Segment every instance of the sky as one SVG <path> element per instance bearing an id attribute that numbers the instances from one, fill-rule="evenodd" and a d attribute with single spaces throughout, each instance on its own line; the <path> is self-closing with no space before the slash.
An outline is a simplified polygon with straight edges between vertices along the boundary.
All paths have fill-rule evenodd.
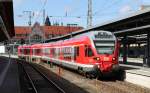
<path id="1" fill-rule="evenodd" d="M 14 10 L 14 18 L 15 26 L 28 26 L 29 18 L 29 12 L 24 12 L 27 11 L 31 11 L 32 13 L 32 26 L 35 22 L 39 22 L 41 26 L 42 24 L 43 26 L 43 9 L 45 9 L 46 13 L 45 11 L 46 16 L 49 16 L 52 24 L 57 22 L 60 23 L 64 23 L 64 25 L 69 24 L 77 24 L 85 28 L 87 27 L 87 12 L 88 0 L 13 0 L 14 6 L 13 4 Z M 139 11 L 141 5 L 150 5 L 150 0 L 92 0 L 92 6 L 93 20 L 92 24 L 93 26 L 95 25 L 102 24 L 107 21 L 116 19 L 120 17 L 128 15 L 131 13 Z"/>

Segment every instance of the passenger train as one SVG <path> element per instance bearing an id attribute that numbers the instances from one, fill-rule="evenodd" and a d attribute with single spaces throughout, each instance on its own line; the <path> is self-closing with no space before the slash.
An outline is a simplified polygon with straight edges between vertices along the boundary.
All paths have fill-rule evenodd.
<path id="1" fill-rule="evenodd" d="M 110 74 L 114 74 L 120 78 L 120 73 L 115 74 L 117 73 L 115 72 L 119 72 L 120 68 L 118 63 L 119 49 L 120 46 L 118 41 L 114 34 L 110 32 L 106 31 L 89 31 L 89 32 L 78 35 L 66 40 L 62 40 L 54 42 L 38 44 L 28 45 L 23 45 L 18 47 L 18 57 L 21 58 L 25 59 L 28 61 L 37 62 L 48 61 L 55 64 L 63 66 L 67 68 L 75 70 L 86 74 L 94 77 L 101 76 L 109 75 Z"/>

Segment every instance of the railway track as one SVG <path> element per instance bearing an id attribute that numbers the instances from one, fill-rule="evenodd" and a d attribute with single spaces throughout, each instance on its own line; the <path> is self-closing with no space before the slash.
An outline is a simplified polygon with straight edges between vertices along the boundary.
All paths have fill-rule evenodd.
<path id="1" fill-rule="evenodd" d="M 63 69 L 63 75 L 62 77 L 67 79 L 68 77 L 68 81 L 72 80 L 69 78 L 74 78 L 74 81 L 78 83 L 77 84 L 81 87 L 86 88 L 88 87 L 89 89 L 89 87 L 92 88 L 86 91 L 90 91 L 89 93 L 150 93 L 150 89 L 136 85 L 125 81 L 111 80 L 107 79 L 109 80 L 92 79 L 84 78 L 84 76 L 80 75 L 79 74 L 72 71 L 70 71 L 66 69 L 61 68 Z M 56 73 L 57 73 L 57 69 L 56 67 L 58 66 L 54 67 L 54 71 L 53 68 L 50 68 L 51 70 L 52 71 Z M 80 85 L 84 84 L 82 83 L 85 83 L 85 86 L 80 86 Z M 45 65 L 45 67 L 49 67 L 49 65 Z M 93 91 L 91 92 L 91 90 L 95 90 Z"/>
<path id="2" fill-rule="evenodd" d="M 90 79 L 86 78 L 81 75 L 79 75 L 79 74 L 72 71 L 68 71 L 67 69 L 60 68 L 63 69 L 63 73 L 62 73 L 61 77 L 69 81 L 73 84 L 77 85 L 78 86 L 88 92 L 82 92 L 85 93 L 150 93 L 150 89 L 133 84 L 125 81 L 121 81 L 115 80 L 117 81 L 109 80 L 104 80 L 94 79 Z M 27 70 L 25 71 L 30 73 L 27 74 L 30 74 L 31 80 L 33 77 L 33 84 L 35 84 L 41 77 L 40 75 L 40 77 L 35 74 L 36 73 L 32 74 L 33 72 L 30 71 L 35 71 L 31 69 L 36 69 L 34 68 L 30 69 L 28 66 L 26 67 L 27 64 L 25 64 L 24 68 Z M 48 78 L 52 77 L 48 74 L 50 74 L 48 68 L 47 70 L 41 66 L 39 66 L 35 64 L 32 65 L 37 68 L 43 72 L 45 76 L 46 75 Z M 68 87 L 66 90 L 66 84 L 65 82 L 63 81 L 64 84 L 65 83 L 65 85 L 62 86 L 62 87 L 65 91 L 65 92 L 63 91 L 62 92 L 57 90 L 57 89 L 58 88 L 53 88 L 56 89 L 56 92 L 54 89 L 54 92 L 51 91 L 51 93 L 66 93 L 64 92 L 68 93 L 76 93 L 78 92 L 66 92 L 67 91 L 68 91 Z M 37 85 L 34 85 L 36 90 L 37 87 L 37 92 L 31 92 L 32 93 L 47 93 L 49 92 L 46 90 L 47 92 L 41 90 L 44 90 L 43 89 L 42 87 L 38 88 Z M 51 68 L 50 69 L 48 63 L 47 66 L 45 63 L 45 67 L 47 67 L 52 71 L 57 74 L 58 74 L 59 68 L 56 67 L 58 66 Z M 45 83 L 44 82 L 42 86 L 49 86 Z M 59 86 L 62 85 L 60 82 L 60 80 L 58 80 L 60 84 L 59 85 Z M 30 88 L 31 91 L 33 91 L 34 88 Z M 76 84 L 72 81 L 74 81 L 78 84 Z M 72 89 L 74 91 L 75 91 L 73 87 Z M 57 82 L 56 82 L 57 84 L 59 83 Z M 41 91 L 43 91 L 41 92 L 39 91 Z M 80 93 L 82 93 L 81 91 Z M 58 76 L 57 77 L 58 79 Z"/>
<path id="3" fill-rule="evenodd" d="M 59 86 L 49 79 L 41 72 L 36 68 L 33 66 L 25 62 L 21 62 L 23 63 L 20 63 L 21 67 L 23 70 L 25 74 L 26 80 L 25 84 L 26 83 L 24 86 L 27 88 L 23 88 L 28 90 L 25 90 L 26 92 L 31 93 L 66 93 L 64 90 L 59 87 Z"/>

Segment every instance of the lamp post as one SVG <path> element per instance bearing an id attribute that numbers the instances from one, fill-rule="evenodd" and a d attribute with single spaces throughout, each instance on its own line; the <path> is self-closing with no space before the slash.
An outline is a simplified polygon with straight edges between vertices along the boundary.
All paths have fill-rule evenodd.
<path id="1" fill-rule="evenodd" d="M 31 27 L 32 23 L 31 18 L 32 20 L 32 11 L 23 11 L 23 13 L 27 13 L 29 15 L 29 19 L 28 23 L 29 25 L 29 29 L 31 32 L 32 33 L 31 29 L 32 31 Z M 29 39 L 28 37 L 29 41 L 29 45 L 31 43 L 30 36 L 30 32 L 29 34 Z"/>
<path id="2" fill-rule="evenodd" d="M 87 27 L 91 27 L 92 25 L 92 0 L 88 0 L 88 7 L 87 20 Z"/>
<path id="3" fill-rule="evenodd" d="M 32 26 L 32 20 L 31 22 L 32 16 L 32 11 L 23 11 L 23 13 L 27 13 L 29 18 L 28 24 L 29 26 L 29 32 L 30 30 L 32 34 L 31 24 Z M 30 36 L 30 32 L 28 36 L 29 42 L 30 45 L 31 43 Z M 29 57 L 29 62 L 32 62 L 32 57 Z"/>

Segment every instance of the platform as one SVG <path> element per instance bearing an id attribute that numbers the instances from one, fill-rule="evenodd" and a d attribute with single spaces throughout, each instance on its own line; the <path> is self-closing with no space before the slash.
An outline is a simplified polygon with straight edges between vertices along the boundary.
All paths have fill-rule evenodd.
<path id="1" fill-rule="evenodd" d="M 4 65 L 0 65 L 0 69 L 1 67 L 0 72 L 0 92 L 3 93 L 20 93 L 20 85 L 18 71 L 18 65 L 14 59 L 10 59 L 6 57 L 0 57 L 1 64 L 6 64 Z"/>
<path id="2" fill-rule="evenodd" d="M 16 55 L 12 55 L 11 53 L 10 57 L 13 58 L 18 58 L 18 56 Z M 7 54 L 1 54 L 1 56 L 5 57 L 9 57 L 9 55 Z"/>
<path id="3" fill-rule="evenodd" d="M 143 58 L 127 58 L 127 63 L 128 65 L 139 66 L 143 66 Z M 119 57 L 119 62 L 122 63 L 123 62 L 123 58 L 121 57 Z"/>
<path id="4" fill-rule="evenodd" d="M 145 87 L 150 88 L 150 68 L 147 68 L 142 66 L 138 66 L 126 64 L 120 64 L 120 66 L 124 68 L 126 71 L 126 81 L 129 82 L 139 85 Z"/>

